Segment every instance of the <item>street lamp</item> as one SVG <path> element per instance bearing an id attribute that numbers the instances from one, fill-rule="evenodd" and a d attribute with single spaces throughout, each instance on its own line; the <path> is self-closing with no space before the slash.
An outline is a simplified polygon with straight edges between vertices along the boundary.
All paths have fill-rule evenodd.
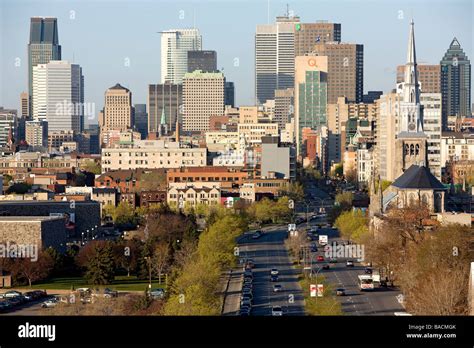
<path id="1" fill-rule="evenodd" d="M 148 289 L 149 287 L 149 292 L 151 293 L 152 284 L 152 280 L 151 263 L 151 257 L 149 256 L 147 256 L 143 258 L 147 261 L 149 272 L 149 284 Z"/>
<path id="2" fill-rule="evenodd" d="M 84 232 L 81 233 L 82 239 L 81 244 L 84 245 Z"/>

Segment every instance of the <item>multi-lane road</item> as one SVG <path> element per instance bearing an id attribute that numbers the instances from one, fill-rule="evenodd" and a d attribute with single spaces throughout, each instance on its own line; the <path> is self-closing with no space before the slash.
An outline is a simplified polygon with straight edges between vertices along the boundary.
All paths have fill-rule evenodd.
<path id="1" fill-rule="evenodd" d="M 255 240 L 250 237 L 242 238 L 240 242 L 240 251 L 243 258 L 252 259 L 255 264 L 253 271 L 253 302 L 252 315 L 271 315 L 272 306 L 281 306 L 283 310 L 284 315 L 304 315 L 304 305 L 302 292 L 297 279 L 298 272 L 293 267 L 290 261 L 284 242 L 287 232 L 287 227 L 279 225 L 263 229 L 264 233 L 260 238 Z M 278 282 L 270 282 L 270 270 L 275 267 L 279 271 Z M 278 284 L 282 286 L 282 291 L 278 292 L 273 292 L 273 285 Z"/>
<path id="2" fill-rule="evenodd" d="M 304 299 L 297 278 L 298 271 L 291 264 L 284 242 L 287 235 L 287 226 L 275 225 L 263 229 L 264 233 L 262 237 L 253 240 L 250 235 L 239 239 L 240 257 L 244 259 L 252 259 L 256 265 L 253 271 L 253 302 L 252 315 L 271 315 L 272 306 L 282 306 L 285 315 L 304 315 Z M 355 267 L 346 267 L 345 258 L 339 258 L 337 263 L 331 263 L 329 270 L 319 271 L 334 288 L 344 288 L 347 296 L 339 296 L 343 312 L 348 315 L 392 315 L 396 312 L 405 311 L 395 297 L 401 293 L 395 289 L 379 288 L 369 292 L 360 292 L 358 285 L 358 275 L 364 274 L 364 266 L 355 262 Z M 328 194 L 314 185 L 308 185 L 306 189 L 306 201 L 323 202 L 332 206 L 332 201 Z M 337 230 L 330 228 L 320 228 L 318 233 L 328 235 L 329 244 L 341 241 Z M 234 276 L 232 284 L 234 290 L 231 301 L 238 304 L 239 294 L 235 289 L 239 288 L 237 284 L 238 279 Z M 280 274 L 278 282 L 270 282 L 270 271 L 273 267 L 278 269 Z M 326 222 L 323 218 L 308 222 L 309 227 Z M 273 284 L 280 284 L 284 289 L 280 292 L 273 292 Z M 320 247 L 313 257 L 320 255 L 324 256 L 324 249 Z M 298 211 L 303 212 L 302 206 L 298 204 Z M 321 266 L 316 263 L 312 267 L 316 269 Z M 237 314 L 237 309 L 231 314 Z M 302 223 L 301 228 L 307 225 Z"/>

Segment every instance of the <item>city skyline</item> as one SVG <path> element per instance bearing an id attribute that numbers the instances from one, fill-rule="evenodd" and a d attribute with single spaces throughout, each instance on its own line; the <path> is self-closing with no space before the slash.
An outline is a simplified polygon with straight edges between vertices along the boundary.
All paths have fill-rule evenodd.
<path id="1" fill-rule="evenodd" d="M 189 28 L 195 25 L 203 37 L 202 49 L 218 51 L 218 69 L 224 68 L 225 79 L 235 83 L 237 105 L 253 105 L 255 92 L 254 79 L 254 50 L 256 26 L 260 24 L 274 23 L 276 16 L 284 14 L 287 10 L 284 2 L 271 1 L 268 12 L 267 1 L 255 2 L 255 10 L 249 13 L 246 1 L 216 2 L 205 2 L 199 8 L 191 3 L 175 4 L 167 2 L 138 2 L 150 8 L 133 8 L 126 11 L 126 2 L 117 2 L 113 8 L 106 7 L 107 2 L 89 3 L 74 3 L 57 2 L 37 4 L 26 1 L 4 1 L 0 8 L 2 19 L 2 33 L 1 44 L 3 49 L 1 70 L 0 103 L 6 107 L 20 109 L 20 92 L 28 90 L 27 75 L 27 50 L 30 16 L 50 16 L 58 18 L 59 43 L 62 47 L 62 58 L 82 66 L 86 81 L 85 90 L 85 103 L 95 103 L 94 118 L 85 123 L 97 123 L 98 112 L 103 108 L 103 96 L 106 89 L 119 82 L 132 91 L 136 103 L 146 103 L 148 84 L 160 83 L 160 31 L 176 28 Z M 398 3 L 394 5 L 387 2 L 372 4 L 370 10 L 361 3 L 343 1 L 344 7 L 323 3 L 317 7 L 322 11 L 314 15 L 306 15 L 315 9 L 315 5 L 305 1 L 297 1 L 289 4 L 290 12 L 299 15 L 302 23 L 307 23 L 322 20 L 342 24 L 342 42 L 359 43 L 364 45 L 364 93 L 370 90 L 382 90 L 387 93 L 395 86 L 397 65 L 404 64 L 406 28 L 413 14 L 417 29 L 418 63 L 438 64 L 453 38 L 457 38 L 467 56 L 472 57 L 472 35 L 469 24 L 471 5 L 469 1 L 456 1 L 447 5 L 437 1 L 430 3 L 430 12 L 422 11 L 423 1 Z M 107 8 L 107 17 L 103 17 L 103 23 L 119 21 L 126 15 L 143 17 L 140 23 L 134 22 L 134 27 L 114 28 L 118 39 L 110 41 L 110 34 L 94 18 L 102 15 Z M 224 18 L 215 15 L 227 13 L 226 9 L 236 14 L 231 17 L 238 18 L 242 10 L 246 11 L 245 25 L 237 21 L 227 22 L 224 30 L 217 30 Z M 361 27 L 357 18 L 363 14 L 371 18 L 371 23 Z M 110 44 L 104 47 L 105 37 L 109 38 Z M 377 27 L 377 33 L 371 30 L 372 25 Z M 131 44 L 131 49 L 127 49 L 126 40 Z M 80 34 L 94 32 L 94 36 Z M 378 16 L 369 16 L 372 11 Z M 8 88 L 3 81 L 9 81 Z"/>

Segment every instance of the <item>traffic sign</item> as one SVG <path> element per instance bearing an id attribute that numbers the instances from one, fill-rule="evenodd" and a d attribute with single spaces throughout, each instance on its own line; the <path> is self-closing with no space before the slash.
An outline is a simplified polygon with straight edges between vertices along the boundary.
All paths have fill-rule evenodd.
<path id="1" fill-rule="evenodd" d="M 323 297 L 324 289 L 324 285 L 322 284 L 318 284 L 317 287 L 317 296 L 319 297 Z"/>
<path id="2" fill-rule="evenodd" d="M 316 297 L 317 295 L 317 288 L 315 284 L 311 284 L 310 287 L 310 297 Z"/>

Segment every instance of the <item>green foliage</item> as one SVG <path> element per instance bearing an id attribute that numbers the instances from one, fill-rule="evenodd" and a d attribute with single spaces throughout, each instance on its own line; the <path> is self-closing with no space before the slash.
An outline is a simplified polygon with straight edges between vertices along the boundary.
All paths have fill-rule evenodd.
<path id="1" fill-rule="evenodd" d="M 281 223 L 289 221 L 292 211 L 288 206 L 289 204 L 289 198 L 286 196 L 280 197 L 277 201 L 273 201 L 267 198 L 265 198 L 260 201 L 253 203 L 248 210 L 251 220 L 259 224 L 270 223 Z"/>
<path id="2" fill-rule="evenodd" d="M 368 230 L 367 224 L 368 224 L 367 218 L 361 210 L 353 210 L 351 211 L 346 211 L 341 213 L 335 222 L 335 226 L 339 229 L 341 236 L 347 239 L 357 241 L 355 242 L 360 242 L 361 239 Z"/>
<path id="3" fill-rule="evenodd" d="M 353 196 L 352 192 L 348 191 L 340 193 L 338 193 L 335 197 L 335 202 L 339 205 L 345 210 L 347 210 L 351 208 L 352 206 Z"/>
<path id="4" fill-rule="evenodd" d="M 280 194 L 281 195 L 287 196 L 291 199 L 295 200 L 295 201 L 304 199 L 304 189 L 303 185 L 299 182 L 291 182 L 293 183 L 289 183 L 286 187 Z"/>
<path id="5" fill-rule="evenodd" d="M 100 162 L 97 162 L 93 160 L 88 160 L 81 168 L 87 172 L 88 172 L 92 173 L 96 175 L 100 175 L 101 173 L 101 166 Z"/>
<path id="6" fill-rule="evenodd" d="M 225 217 L 217 221 L 206 231 L 202 233 L 199 239 L 198 250 L 199 255 L 206 263 L 213 264 L 217 264 L 220 268 L 225 269 L 234 265 L 235 259 L 234 252 L 234 248 L 236 245 L 236 238 L 244 232 L 247 226 L 244 220 L 238 216 L 225 216 Z"/>
<path id="7" fill-rule="evenodd" d="M 9 187 L 6 191 L 6 194 L 24 194 L 28 192 L 30 190 L 31 186 L 31 185 L 24 183 L 15 183 Z"/>
<path id="8" fill-rule="evenodd" d="M 338 163 L 331 172 L 330 174 L 332 178 L 342 178 L 343 174 L 343 165 L 342 163 Z"/>
<path id="9" fill-rule="evenodd" d="M 86 268 L 85 278 L 90 284 L 101 285 L 110 284 L 114 279 L 114 275 L 115 269 L 113 249 L 111 243 L 102 243 L 98 242 L 93 245 L 91 254 L 87 261 Z"/>
<path id="10" fill-rule="evenodd" d="M 340 303 L 335 295 L 333 286 L 329 284 L 326 280 L 324 276 L 318 274 L 318 277 L 311 278 L 304 276 L 299 282 L 302 288 L 305 299 L 305 312 L 309 315 L 343 315 L 341 303 Z M 323 297 L 310 297 L 310 284 L 323 284 L 324 286 Z"/>
<path id="11" fill-rule="evenodd" d="M 104 210 L 105 216 L 111 216 L 115 224 L 119 226 L 134 225 L 137 223 L 137 217 L 134 210 L 132 205 L 125 201 L 121 201 L 117 207 L 112 205 L 108 205 L 104 206 Z"/>

